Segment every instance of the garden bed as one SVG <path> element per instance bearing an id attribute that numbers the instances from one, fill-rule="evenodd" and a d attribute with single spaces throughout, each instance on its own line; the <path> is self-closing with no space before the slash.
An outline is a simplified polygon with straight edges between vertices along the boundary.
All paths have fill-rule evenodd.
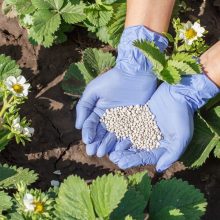
<path id="1" fill-rule="evenodd" d="M 107 51 L 111 50 L 110 46 L 106 46 L 95 39 L 87 37 L 87 32 L 79 27 L 69 34 L 69 41 L 60 45 L 56 45 L 48 49 L 38 46 L 33 46 L 28 42 L 26 31 L 19 26 L 16 19 L 9 19 L 0 13 L 0 54 L 5 54 L 10 56 L 17 61 L 21 67 L 26 78 L 30 81 L 32 88 L 27 102 L 22 106 L 21 113 L 32 120 L 32 125 L 35 129 L 35 134 L 32 141 L 24 147 L 12 142 L 8 145 L 7 149 L 2 152 L 0 156 L 0 163 L 6 163 L 33 169 L 39 174 L 39 180 L 34 184 L 38 188 L 47 189 L 50 185 L 50 181 L 57 177 L 52 173 L 56 170 L 61 170 L 60 181 L 72 174 L 76 174 L 89 181 L 102 174 L 111 172 L 118 169 L 106 158 L 99 159 L 95 157 L 87 157 L 84 146 L 81 141 L 80 132 L 74 128 L 75 115 L 73 98 L 65 94 L 60 86 L 65 71 L 71 63 L 81 60 L 82 50 L 88 47 L 94 47 L 103 48 Z M 188 181 L 193 184 L 204 192 L 208 201 L 208 210 L 203 220 L 220 219 L 219 206 L 220 208 L 220 161 L 211 157 L 202 168 L 195 170 L 185 170 L 184 166 L 178 162 L 165 173 L 164 177 L 168 178 L 174 175 Z M 192 1 L 191 7 L 196 10 L 190 13 L 189 19 L 195 20 L 200 11 L 201 24 L 205 26 L 209 32 L 207 36 L 207 40 L 210 45 L 216 42 L 220 33 L 220 14 L 216 8 L 212 7 L 211 1 L 207 1 L 207 5 L 204 12 L 200 9 L 201 1 Z M 131 169 L 124 171 L 127 175 L 138 171 L 147 169 L 149 173 L 155 180 L 162 177 L 155 175 L 154 167 L 146 166 L 146 167 Z M 188 15 L 183 15 L 184 18 L 188 18 Z"/>

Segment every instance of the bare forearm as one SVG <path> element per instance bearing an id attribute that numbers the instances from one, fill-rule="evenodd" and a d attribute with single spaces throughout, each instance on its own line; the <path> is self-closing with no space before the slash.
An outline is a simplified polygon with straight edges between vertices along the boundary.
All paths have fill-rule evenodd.
<path id="1" fill-rule="evenodd" d="M 131 26 L 139 25 L 143 25 L 152 30 L 159 33 L 166 32 L 168 29 L 172 12 L 174 6 L 175 0 L 127 0 L 127 13 L 125 25 L 126 27 Z"/>
<path id="2" fill-rule="evenodd" d="M 211 80 L 219 87 L 220 87 L 220 41 L 219 41 L 203 54 L 200 58 L 200 62 L 202 66 L 204 71 Z"/>

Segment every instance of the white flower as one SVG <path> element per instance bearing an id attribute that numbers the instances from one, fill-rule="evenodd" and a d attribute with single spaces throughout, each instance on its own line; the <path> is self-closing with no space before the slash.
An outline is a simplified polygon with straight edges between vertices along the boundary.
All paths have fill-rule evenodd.
<path id="1" fill-rule="evenodd" d="M 32 137 L 34 133 L 35 129 L 34 131 L 34 128 L 30 127 L 24 127 L 23 130 L 23 134 L 28 137 Z"/>
<path id="2" fill-rule="evenodd" d="M 23 128 L 20 123 L 20 117 L 15 118 L 12 122 L 12 129 L 17 132 L 22 133 L 23 132 Z"/>
<path id="3" fill-rule="evenodd" d="M 32 194 L 27 193 L 24 195 L 23 202 L 23 203 L 25 207 L 25 212 L 32 211 L 36 210 L 35 209 L 34 198 Z"/>
<path id="4" fill-rule="evenodd" d="M 205 29 L 202 27 L 201 26 L 198 22 L 195 22 L 193 25 L 189 20 L 186 24 L 185 22 L 183 29 L 180 30 L 180 34 L 179 37 L 185 41 L 187 45 L 192 45 L 192 43 L 200 37 L 202 37 L 204 32 L 205 32 Z"/>
<path id="5" fill-rule="evenodd" d="M 57 170 L 53 172 L 55 175 L 61 175 L 61 171 L 59 170 Z"/>
<path id="6" fill-rule="evenodd" d="M 51 186 L 58 187 L 60 184 L 60 182 L 56 180 L 52 180 L 51 182 Z"/>
<path id="7" fill-rule="evenodd" d="M 28 25 L 32 25 L 33 23 L 33 17 L 30 15 L 28 14 L 27 13 L 23 19 L 24 24 Z"/>
<path id="8" fill-rule="evenodd" d="M 5 84 L 8 90 L 12 92 L 15 96 L 21 97 L 29 95 L 28 94 L 28 90 L 30 86 L 30 84 L 25 82 L 27 81 L 26 80 L 24 76 L 20 76 L 16 77 L 12 76 L 10 76 L 6 79 Z"/>

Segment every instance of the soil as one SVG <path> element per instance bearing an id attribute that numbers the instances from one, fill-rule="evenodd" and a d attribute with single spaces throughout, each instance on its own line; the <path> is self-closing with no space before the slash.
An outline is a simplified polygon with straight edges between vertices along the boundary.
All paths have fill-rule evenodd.
<path id="1" fill-rule="evenodd" d="M 0 54 L 3 53 L 12 57 L 21 67 L 25 76 L 30 82 L 32 86 L 28 101 L 22 107 L 21 114 L 32 120 L 32 125 L 35 129 L 35 134 L 32 141 L 24 147 L 12 142 L 9 145 L 0 155 L 0 162 L 31 168 L 39 174 L 39 179 L 33 186 L 44 189 L 50 187 L 50 181 L 58 177 L 52 173 L 56 170 L 61 170 L 62 175 L 59 178 L 60 182 L 70 174 L 75 174 L 80 176 L 89 182 L 99 175 L 117 170 L 118 168 L 109 161 L 107 157 L 99 159 L 95 157 L 88 157 L 85 152 L 85 148 L 81 140 L 80 132 L 74 128 L 75 114 L 74 106 L 76 102 L 72 97 L 65 95 L 61 87 L 61 84 L 65 71 L 71 63 L 81 60 L 82 50 L 88 47 L 94 47 L 103 48 L 109 50 L 107 46 L 102 44 L 95 39 L 88 37 L 85 30 L 77 28 L 70 34 L 67 42 L 60 45 L 56 45 L 48 49 L 38 46 L 31 45 L 28 40 L 26 31 L 19 26 L 17 20 L 7 18 L 0 13 Z M 147 169 L 154 182 L 159 178 L 169 178 L 174 175 L 178 178 L 182 178 L 200 189 L 204 192 L 209 204 L 207 212 L 203 219 L 208 220 L 215 220 L 220 219 L 220 161 L 211 157 L 201 169 L 193 170 L 185 170 L 184 165 L 179 162 L 175 164 L 162 176 L 158 176 L 155 172 L 154 167 L 150 166 L 126 170 L 124 174 L 128 174 Z M 217 7 L 213 7 L 213 1 L 206 1 L 205 7 L 201 7 L 202 1 L 190 1 L 190 5 L 195 11 L 182 15 L 184 18 L 192 20 L 201 19 L 202 25 L 205 25 L 209 32 L 207 37 L 207 41 L 210 45 L 214 43 L 219 39 L 220 33 L 220 12 Z"/>

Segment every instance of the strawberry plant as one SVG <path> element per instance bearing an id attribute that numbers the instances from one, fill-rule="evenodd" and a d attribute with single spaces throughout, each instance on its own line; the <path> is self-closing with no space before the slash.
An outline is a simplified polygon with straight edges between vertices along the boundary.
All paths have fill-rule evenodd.
<path id="1" fill-rule="evenodd" d="M 7 189 L 14 188 L 16 184 L 21 183 L 26 184 L 24 185 L 29 185 L 37 180 L 38 176 L 37 174 L 36 174 L 32 171 L 28 169 L 21 168 L 21 167 L 19 168 L 15 166 L 10 166 L 6 164 L 0 164 L 0 189 Z"/>
<path id="2" fill-rule="evenodd" d="M 86 19 L 84 21 L 85 26 L 87 27 L 89 31 L 94 32 L 96 35 L 102 42 L 107 43 L 115 47 L 118 45 L 122 32 L 123 32 L 126 13 L 126 1 L 122 0 L 115 0 L 111 1 L 105 0 L 95 0 L 97 1 L 93 4 L 89 5 L 85 8 Z"/>
<path id="3" fill-rule="evenodd" d="M 26 79 L 21 75 L 21 71 L 15 61 L 11 60 L 11 58 L 6 56 L 2 54 L 0 57 L 0 102 L 1 100 L 0 107 L 0 151 L 3 150 L 11 139 L 15 138 L 16 142 L 19 143 L 25 144 L 25 141 L 29 141 L 34 132 L 33 128 L 29 127 L 30 123 L 26 119 L 25 117 L 21 119 L 19 113 L 19 106 L 24 103 L 27 97 L 29 90 L 30 84 L 26 82 Z"/>
<path id="4" fill-rule="evenodd" d="M 96 220 L 100 219 L 119 220 L 145 219 L 154 220 L 182 219 L 197 220 L 204 214 L 207 204 L 202 193 L 186 182 L 177 179 L 163 180 L 152 186 L 150 179 L 146 173 L 142 172 L 126 177 L 120 174 L 114 174 L 105 175 L 96 179 L 89 185 L 78 176 L 71 175 L 61 184 L 60 188 L 51 188 L 47 191 L 43 192 L 37 189 L 27 189 L 26 185 L 22 183 L 16 184 L 16 192 L 13 196 L 9 196 L 6 192 L 0 190 L 0 212 L 2 219 L 19 219 L 23 220 L 32 219 L 48 219 L 89 220 Z"/>
<path id="5" fill-rule="evenodd" d="M 85 5 L 82 1 L 76 0 L 67 1 L 65 0 L 21 0 L 5 0 L 3 6 L 3 12 L 8 16 L 18 17 L 20 25 L 27 29 L 31 42 L 44 45 L 45 47 L 49 47 L 55 42 L 62 42 L 66 40 L 65 32 L 73 30 L 71 25 L 82 21 L 86 18 L 84 12 Z"/>
<path id="6" fill-rule="evenodd" d="M 80 96 L 89 82 L 100 74 L 103 73 L 115 65 L 115 57 L 111 54 L 102 52 L 102 50 L 88 48 L 84 51 L 82 61 L 77 63 L 71 64 L 66 73 L 63 81 L 62 86 L 65 92 L 68 94 L 78 97 Z M 72 85 L 74 84 L 75 86 Z"/>
<path id="7" fill-rule="evenodd" d="M 27 29 L 30 41 L 34 44 L 40 44 L 46 47 L 50 47 L 55 43 L 61 43 L 67 40 L 66 32 L 67 33 L 73 30 L 73 25 L 79 25 L 88 28 L 89 31 L 94 32 L 99 39 L 104 42 L 112 45 L 117 46 L 124 27 L 126 8 L 126 1 L 122 0 L 115 0 L 111 1 L 105 0 L 97 0 L 93 3 L 88 2 L 84 2 L 80 0 L 70 0 L 72 1 L 63 0 L 4 0 L 3 5 L 3 13 L 9 17 L 17 17 L 21 26 Z"/>
<path id="8" fill-rule="evenodd" d="M 213 152 L 215 157 L 220 159 L 220 94 L 208 102 L 204 107 L 203 107 L 195 118 L 195 129 L 193 138 L 189 146 L 184 154 L 181 159 L 186 165 L 191 167 L 196 168 L 204 164 L 208 157 Z"/>
<path id="9" fill-rule="evenodd" d="M 181 75 L 202 73 L 202 71 L 200 66 L 196 58 L 194 58 L 198 56 L 207 49 L 207 46 L 202 38 L 206 32 L 204 28 L 200 26 L 200 22 L 196 22 L 193 24 L 189 21 L 185 24 L 180 22 L 180 19 L 173 19 L 173 25 L 176 32 L 176 36 L 174 37 L 168 33 L 163 33 L 172 44 L 173 42 L 173 50 L 169 54 L 165 54 L 161 52 L 157 46 L 153 43 L 145 40 L 138 40 L 134 42 L 134 46 L 140 49 L 147 58 L 151 61 L 153 70 L 156 75 L 160 80 L 165 81 L 171 84 L 179 83 L 181 79 Z"/>

